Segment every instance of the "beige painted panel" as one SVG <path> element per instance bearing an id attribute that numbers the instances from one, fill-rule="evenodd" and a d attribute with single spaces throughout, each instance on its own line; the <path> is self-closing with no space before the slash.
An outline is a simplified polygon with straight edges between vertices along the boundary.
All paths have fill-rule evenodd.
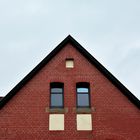
<path id="1" fill-rule="evenodd" d="M 92 130 L 92 118 L 91 114 L 77 114 L 77 130 Z"/>
<path id="2" fill-rule="evenodd" d="M 66 68 L 73 68 L 74 66 L 74 60 L 66 60 Z"/>
<path id="3" fill-rule="evenodd" d="M 49 130 L 64 130 L 64 114 L 50 114 L 49 117 Z"/>

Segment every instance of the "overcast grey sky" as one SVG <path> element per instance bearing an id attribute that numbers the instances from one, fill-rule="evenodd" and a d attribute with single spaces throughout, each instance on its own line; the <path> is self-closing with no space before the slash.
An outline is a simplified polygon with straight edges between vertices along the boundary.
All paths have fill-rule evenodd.
<path id="1" fill-rule="evenodd" d="M 99 61 L 116 77 L 136 96 L 140 99 L 140 51 L 140 0 L 11 0 L 0 1 L 0 95 L 4 96 L 29 72 L 53 49 L 69 34 L 70 34 Z"/>

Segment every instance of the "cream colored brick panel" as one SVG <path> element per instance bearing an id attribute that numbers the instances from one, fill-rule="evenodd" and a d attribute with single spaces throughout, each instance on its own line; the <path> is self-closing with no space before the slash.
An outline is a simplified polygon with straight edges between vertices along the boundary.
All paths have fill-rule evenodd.
<path id="1" fill-rule="evenodd" d="M 92 118 L 91 114 L 77 114 L 77 130 L 92 130 Z"/>
<path id="2" fill-rule="evenodd" d="M 53 131 L 58 130 L 64 130 L 64 114 L 50 114 L 49 117 L 49 130 L 55 130 Z"/>

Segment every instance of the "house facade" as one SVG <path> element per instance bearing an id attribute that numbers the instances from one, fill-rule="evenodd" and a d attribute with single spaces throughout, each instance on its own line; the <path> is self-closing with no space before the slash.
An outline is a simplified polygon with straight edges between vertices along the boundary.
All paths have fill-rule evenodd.
<path id="1" fill-rule="evenodd" d="M 68 36 L 43 60 L 20 82 L 0 101 L 0 139 L 9 139 L 20 140 L 24 139 L 53 140 L 122 140 L 136 140 L 140 139 L 140 101 L 126 88 L 107 70 L 92 56 L 75 40 L 70 36 Z"/>

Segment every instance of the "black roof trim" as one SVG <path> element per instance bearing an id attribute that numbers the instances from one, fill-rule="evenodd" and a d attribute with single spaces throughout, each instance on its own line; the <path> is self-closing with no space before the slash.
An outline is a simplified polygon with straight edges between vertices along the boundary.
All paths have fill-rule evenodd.
<path id="1" fill-rule="evenodd" d="M 83 56 L 87 58 L 87 60 L 91 63 L 106 77 L 124 94 L 128 99 L 140 109 L 140 103 L 139 99 L 134 96 L 125 86 L 110 73 L 104 66 L 100 63 L 86 50 L 72 37 L 69 35 L 51 52 L 47 57 L 46 57 L 26 76 L 8 93 L 5 97 L 1 99 L 0 104 L 0 108 L 1 108 L 17 93 L 32 77 L 44 66 L 62 49 L 67 43 L 71 43 Z"/>

